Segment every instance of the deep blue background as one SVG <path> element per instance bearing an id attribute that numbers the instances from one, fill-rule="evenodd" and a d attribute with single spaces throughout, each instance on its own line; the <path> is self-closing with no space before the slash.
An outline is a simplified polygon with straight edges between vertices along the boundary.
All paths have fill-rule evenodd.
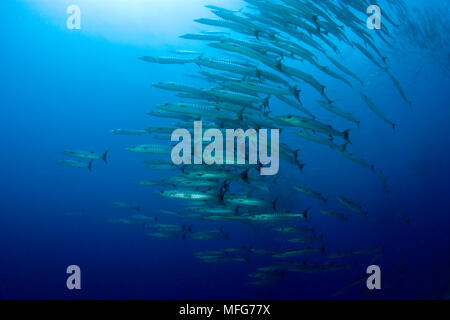
<path id="1" fill-rule="evenodd" d="M 166 23 L 162 34 L 143 25 L 138 31 L 129 26 L 122 34 L 114 29 L 109 33 L 93 26 L 96 21 L 87 8 L 82 30 L 72 31 L 65 28 L 65 0 L 55 6 L 7 0 L 0 3 L 0 130 L 0 298 L 91 298 L 170 299 L 271 297 L 276 298 L 326 298 L 363 274 L 370 259 L 362 257 L 357 269 L 310 275 L 288 273 L 285 280 L 275 287 L 257 288 L 246 285 L 247 275 L 265 262 L 258 256 L 245 265 L 205 264 L 193 256 L 193 251 L 251 244 L 256 247 L 268 246 L 270 234 L 246 225 L 224 224 L 230 233 L 230 240 L 211 243 L 150 238 L 143 229 L 106 223 L 108 218 L 128 216 L 128 212 L 112 206 L 114 200 L 141 204 L 143 213 L 157 215 L 157 209 L 176 209 L 180 204 L 158 197 L 151 189 L 135 186 L 133 181 L 160 176 L 141 167 L 142 158 L 123 151 L 126 146 L 147 142 L 146 137 L 122 137 L 109 134 L 113 128 L 142 128 L 160 122 L 145 115 L 155 104 L 170 100 L 172 96 L 149 86 L 154 81 L 183 81 L 183 74 L 197 70 L 194 66 L 162 66 L 146 64 L 138 60 L 138 56 L 163 54 L 170 48 L 211 50 L 198 44 L 176 39 L 177 34 L 203 29 L 190 22 L 193 18 L 211 15 L 198 4 L 184 15 L 181 7 L 176 7 L 178 19 Z M 330 97 L 361 119 L 361 130 L 353 129 L 351 151 L 369 160 L 385 172 L 392 195 L 387 199 L 377 176 L 325 148 L 289 137 L 285 142 L 300 148 L 307 166 L 303 176 L 284 162 L 280 169 L 280 185 L 285 187 L 280 203 L 283 209 L 300 209 L 314 203 L 311 219 L 325 234 L 327 251 L 383 245 L 386 249 L 380 264 L 386 288 L 373 296 L 379 298 L 436 298 L 449 282 L 450 217 L 449 120 L 449 77 L 428 61 L 384 47 L 392 71 L 400 81 L 413 103 L 412 108 L 405 104 L 386 75 L 378 70 L 359 53 L 343 48 L 342 59 L 365 80 L 364 91 L 369 93 L 384 112 L 398 124 L 395 132 L 368 110 L 357 93 L 325 77 Z M 331 195 L 339 193 L 355 199 L 369 210 L 369 218 L 353 217 L 347 225 L 319 215 L 317 203 L 291 191 L 287 185 L 300 181 Z M 64 149 L 84 149 L 102 152 L 111 147 L 110 163 L 94 162 L 93 172 L 56 166 Z M 83 291 L 67 291 L 65 268 L 72 263 L 81 266 Z M 395 214 L 400 211 L 411 217 L 411 226 L 406 225 Z M 187 221 L 197 227 L 217 228 L 218 224 Z M 356 289 L 343 297 L 368 298 Z M 330 115 L 315 108 L 323 120 L 334 121 Z M 400 278 L 394 270 L 407 265 L 407 271 Z M 315 102 L 306 92 L 306 103 Z M 349 124 L 336 121 L 338 128 Z M 178 222 L 166 217 L 166 222 Z"/>

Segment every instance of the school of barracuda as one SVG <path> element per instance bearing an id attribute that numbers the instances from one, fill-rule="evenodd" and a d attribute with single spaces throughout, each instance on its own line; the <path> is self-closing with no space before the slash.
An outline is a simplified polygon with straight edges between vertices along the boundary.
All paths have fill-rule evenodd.
<path id="1" fill-rule="evenodd" d="M 126 151 L 153 156 L 142 162 L 147 169 L 167 172 L 167 178 L 135 181 L 137 185 L 152 188 L 158 195 L 182 202 L 183 210 L 176 211 L 161 210 L 159 216 L 141 214 L 140 206 L 116 201 L 115 206 L 135 211 L 136 215 L 123 219 L 111 219 L 113 223 L 146 227 L 150 236 L 158 238 L 173 238 L 211 241 L 231 238 L 226 226 L 231 223 L 250 224 L 267 231 L 274 241 L 282 241 L 287 249 L 281 251 L 247 245 L 195 252 L 195 257 L 207 263 L 250 263 L 255 254 L 270 257 L 274 263 L 257 267 L 249 276 L 249 285 L 274 285 L 283 280 L 286 272 L 315 273 L 354 268 L 351 257 L 355 255 L 369 255 L 374 261 L 383 254 L 383 247 L 361 248 L 339 252 L 329 252 L 324 243 L 324 236 L 319 226 L 309 223 L 309 207 L 288 210 L 278 203 L 277 177 L 259 175 L 259 166 L 247 164 L 226 165 L 174 165 L 170 158 L 171 148 L 170 135 L 177 128 L 191 128 L 194 120 L 202 120 L 204 128 L 279 128 L 282 136 L 288 134 L 295 136 L 297 145 L 283 143 L 281 137 L 280 158 L 286 165 L 297 168 L 290 177 L 299 198 L 306 197 L 316 199 L 319 213 L 339 223 L 345 223 L 356 215 L 367 216 L 371 214 L 369 209 L 342 194 L 327 195 L 310 187 L 300 176 L 309 168 L 302 160 L 302 141 L 308 141 L 330 148 L 357 166 L 361 166 L 379 177 L 381 187 L 389 195 L 388 183 L 382 171 L 373 163 L 358 155 L 358 150 L 351 150 L 351 138 L 364 124 L 333 99 L 326 84 L 319 81 L 315 74 L 326 75 L 347 85 L 361 106 L 386 123 L 387 130 L 396 129 L 395 121 L 389 117 L 387 110 L 377 106 L 365 91 L 364 75 L 341 63 L 337 44 L 351 47 L 386 74 L 407 106 L 411 103 L 400 83 L 390 71 L 388 58 L 382 55 L 383 48 L 392 44 L 391 28 L 397 27 L 388 11 L 383 11 L 383 27 L 379 30 L 371 30 L 366 27 L 367 7 L 379 1 L 357 0 L 245 0 L 247 7 L 239 12 L 215 6 L 207 6 L 217 18 L 201 18 L 194 21 L 213 30 L 181 35 L 183 39 L 205 42 L 206 46 L 216 49 L 214 56 L 184 48 L 172 50 L 168 56 L 142 56 L 141 60 L 149 63 L 198 66 L 196 74 L 190 74 L 186 83 L 163 82 L 153 83 L 154 87 L 169 91 L 179 98 L 179 102 L 163 102 L 148 112 L 148 116 L 172 119 L 172 126 L 154 126 L 144 129 L 114 129 L 114 134 L 135 136 L 148 135 L 156 142 L 151 144 L 131 146 Z M 328 119 L 342 119 L 348 122 L 348 127 L 338 128 L 316 117 L 315 109 L 330 113 Z M 216 221 L 218 228 L 210 230 L 198 229 L 193 223 L 198 220 Z M 64 153 L 83 159 L 106 159 L 106 152 L 103 156 L 74 151 Z M 316 96 L 314 105 L 303 103 L 304 91 Z M 180 224 L 168 224 L 163 221 L 165 215 L 180 218 Z M 280 113 L 274 106 L 281 104 L 291 107 L 288 114 Z M 88 167 L 77 161 L 66 161 L 59 164 L 77 167 Z M 331 196 L 340 207 L 332 208 L 326 206 Z M 405 6 L 401 1 L 385 1 L 388 6 Z M 201 81 L 205 86 L 192 85 L 192 78 Z M 304 66 L 315 69 L 316 73 L 304 72 Z M 363 280 L 357 279 L 349 287 Z"/>

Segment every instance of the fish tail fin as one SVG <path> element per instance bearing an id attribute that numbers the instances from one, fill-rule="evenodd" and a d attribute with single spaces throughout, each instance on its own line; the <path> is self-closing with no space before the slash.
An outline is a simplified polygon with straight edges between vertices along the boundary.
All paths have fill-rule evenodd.
<path id="1" fill-rule="evenodd" d="M 222 233 L 223 233 L 223 227 L 222 225 L 219 229 L 219 232 Z"/>
<path id="2" fill-rule="evenodd" d="M 309 212 L 311 208 L 310 206 L 309 208 L 305 209 L 302 213 L 303 218 L 306 220 L 308 216 Z"/>
<path id="3" fill-rule="evenodd" d="M 244 115 L 245 110 L 247 107 L 248 106 L 244 106 L 240 111 L 239 110 L 237 114 L 240 121 L 241 119 L 241 122 L 244 118 L 243 113 Z"/>
<path id="4" fill-rule="evenodd" d="M 283 72 L 283 69 L 282 71 L 283 67 L 282 62 L 283 59 L 279 59 L 277 62 L 276 67 L 280 72 Z"/>
<path id="5" fill-rule="evenodd" d="M 396 125 L 394 122 L 392 125 L 393 130 L 395 131 L 396 127 Z"/>
<path id="6" fill-rule="evenodd" d="M 248 169 L 246 169 L 241 173 L 241 177 L 244 182 L 249 183 L 249 179 L 247 178 L 249 178 L 248 173 L 250 169 L 249 167 Z"/>
<path id="7" fill-rule="evenodd" d="M 105 151 L 102 156 L 102 160 L 106 163 L 107 163 L 107 156 L 110 150 L 111 149 L 109 149 Z"/>
<path id="8" fill-rule="evenodd" d="M 358 120 L 356 124 L 357 124 L 357 128 L 360 129 L 360 123 L 361 125 L 360 120 Z"/>
<path id="9" fill-rule="evenodd" d="M 277 196 L 272 203 L 273 209 L 275 213 L 277 209 L 276 210 L 277 206 L 277 203 L 279 199 Z"/>
<path id="10" fill-rule="evenodd" d="M 293 92 L 295 97 L 301 105 L 300 94 L 302 90 L 300 89 L 296 86 L 295 86 L 291 89 L 293 89 Z"/>
<path id="11" fill-rule="evenodd" d="M 327 253 L 326 252 L 326 250 L 325 246 L 323 246 L 320 248 L 320 252 L 323 254 Z"/>
<path id="12" fill-rule="evenodd" d="M 298 158 L 299 153 L 300 149 L 296 149 L 294 153 L 295 161 L 301 172 L 303 172 L 304 166 L 306 165 L 305 163 L 301 163 Z"/>
<path id="13" fill-rule="evenodd" d="M 348 129 L 343 132 L 344 138 L 348 143 L 352 143 L 351 142 L 349 138 L 349 134 L 351 130 L 351 128 Z"/>
<path id="14" fill-rule="evenodd" d="M 371 166 L 370 164 L 370 169 L 374 172 L 375 172 L 375 168 L 373 164 Z"/>
<path id="15" fill-rule="evenodd" d="M 262 74 L 261 69 L 260 71 L 257 67 L 256 70 L 256 76 L 260 81 L 262 77 Z"/>
<path id="16" fill-rule="evenodd" d="M 181 237 L 182 240 L 186 240 L 186 234 L 184 233 Z"/>
<path id="17" fill-rule="evenodd" d="M 263 107 L 266 108 L 270 108 L 270 100 L 271 96 L 269 95 L 268 97 L 264 98 L 263 103 Z"/>
<path id="18" fill-rule="evenodd" d="M 92 166 L 93 160 L 90 160 L 89 164 L 88 165 L 88 170 L 91 171 L 92 171 Z"/>

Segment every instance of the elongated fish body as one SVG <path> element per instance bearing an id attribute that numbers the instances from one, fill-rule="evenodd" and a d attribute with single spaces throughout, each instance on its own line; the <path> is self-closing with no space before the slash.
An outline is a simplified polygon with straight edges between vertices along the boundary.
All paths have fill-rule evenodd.
<path id="1" fill-rule="evenodd" d="M 188 59 L 176 57 L 156 57 L 144 56 L 139 58 L 141 60 L 147 62 L 162 64 L 185 64 L 189 63 L 193 61 L 192 59 Z"/>
<path id="2" fill-rule="evenodd" d="M 244 26 L 240 24 L 228 21 L 205 18 L 202 18 L 198 19 L 193 20 L 198 23 L 213 26 L 225 28 L 232 30 L 238 33 L 241 33 L 247 35 L 253 36 L 259 33 L 259 31 L 246 26 Z"/>
<path id="3" fill-rule="evenodd" d="M 165 232 L 179 232 L 189 230 L 189 227 L 171 224 L 164 224 L 158 223 L 151 226 Z"/>
<path id="4" fill-rule="evenodd" d="M 152 86 L 160 89 L 172 91 L 182 92 L 195 93 L 199 93 L 200 91 L 198 88 L 182 84 L 171 82 L 156 82 L 158 83 L 153 83 Z"/>
<path id="5" fill-rule="evenodd" d="M 270 95 L 288 95 L 291 93 L 289 89 L 279 86 L 273 86 L 261 83 L 241 80 L 237 80 L 239 81 L 228 81 L 223 84 L 229 85 L 233 87 L 241 88 L 258 93 L 262 93 Z"/>
<path id="6" fill-rule="evenodd" d="M 313 233 L 315 229 L 307 226 L 293 226 L 291 227 L 279 227 L 273 228 L 273 230 L 278 232 L 285 233 Z"/>
<path id="7" fill-rule="evenodd" d="M 323 248 L 307 248 L 305 249 L 295 250 L 291 250 L 276 254 L 272 255 L 272 257 L 277 258 L 287 258 L 294 257 L 316 253 L 324 252 L 326 250 Z"/>
<path id="8" fill-rule="evenodd" d="M 157 238 L 166 238 L 171 239 L 169 238 L 176 239 L 185 239 L 186 237 L 186 235 L 175 232 L 152 232 L 154 233 L 149 233 L 150 236 Z"/>
<path id="9" fill-rule="evenodd" d="M 312 133 L 305 131 L 297 131 L 296 134 L 301 137 L 310 141 L 327 146 L 333 149 L 339 150 L 345 148 L 344 146 L 339 145 L 328 139 L 324 138 Z"/>
<path id="10" fill-rule="evenodd" d="M 242 47 L 250 48 L 255 50 L 259 52 L 259 53 L 266 54 L 270 52 L 282 57 L 286 54 L 285 53 L 284 51 L 274 46 L 272 46 L 268 44 L 250 40 L 240 39 L 230 38 L 226 38 L 221 40 L 223 42 L 231 42 L 239 45 Z"/>
<path id="11" fill-rule="evenodd" d="M 248 103 L 262 103 L 263 99 L 252 95 L 248 95 L 240 93 L 236 93 L 231 91 L 216 89 L 211 89 L 204 92 L 207 94 L 212 95 L 216 97 L 221 99 L 230 100 L 235 102 Z"/>
<path id="12" fill-rule="evenodd" d="M 276 213 L 264 213 L 252 215 L 247 217 L 248 220 L 259 222 L 272 222 L 279 221 L 302 220 L 306 220 L 309 209 L 308 209 L 301 213 L 292 213 L 288 212 Z M 289 230 L 298 230 L 294 228 Z"/>
<path id="13" fill-rule="evenodd" d="M 342 196 L 337 196 L 336 198 L 345 206 L 349 209 L 355 212 L 360 215 L 365 216 L 369 215 L 368 214 L 362 207 L 358 205 L 346 198 Z"/>
<path id="14" fill-rule="evenodd" d="M 318 235 L 314 235 L 310 236 L 306 236 L 299 238 L 297 238 L 289 239 L 288 242 L 297 243 L 309 243 L 317 241 L 322 241 L 323 239 L 323 235 L 317 236 Z"/>
<path id="15" fill-rule="evenodd" d="M 166 197 L 175 199 L 192 200 L 207 200 L 214 199 L 215 195 L 212 193 L 204 191 L 184 190 L 180 189 L 178 190 L 165 190 L 159 191 L 159 194 Z"/>
<path id="16" fill-rule="evenodd" d="M 316 116 L 312 113 L 299 102 L 297 101 L 295 101 L 284 96 L 277 96 L 277 98 L 285 103 L 290 106 L 291 106 L 296 109 L 311 117 L 313 120 L 315 117 Z"/>
<path id="17" fill-rule="evenodd" d="M 353 86 L 350 81 L 349 81 L 345 78 L 339 74 L 331 70 L 329 67 L 325 66 L 319 66 L 319 69 L 323 72 L 336 79 L 340 80 L 345 83 L 351 88 L 353 88 Z"/>
<path id="18" fill-rule="evenodd" d="M 404 101 L 411 105 L 412 103 L 407 97 L 405 93 L 398 80 L 389 72 L 388 73 L 389 77 L 390 77 L 394 84 L 397 89 L 401 95 Z"/>
<path id="19" fill-rule="evenodd" d="M 191 40 L 214 41 L 219 41 L 223 39 L 223 36 L 219 35 L 203 34 L 185 34 L 179 37 L 181 38 Z"/>
<path id="20" fill-rule="evenodd" d="M 369 51 L 358 43 L 357 42 L 353 42 L 354 45 L 369 59 L 378 67 L 383 70 L 385 70 L 385 67 L 384 67 L 371 55 Z"/>
<path id="21" fill-rule="evenodd" d="M 148 145 L 141 145 L 129 147 L 124 150 L 135 153 L 154 154 L 161 154 L 170 155 L 171 149 L 168 145 L 162 145 L 150 144 Z"/>
<path id="22" fill-rule="evenodd" d="M 216 119 L 221 119 L 238 120 L 238 115 L 230 113 L 224 110 L 220 110 L 217 106 L 211 105 L 202 104 L 182 103 L 167 103 L 158 105 L 157 104 L 157 108 L 168 112 L 185 113 L 191 115 L 201 116 Z"/>
<path id="23" fill-rule="evenodd" d="M 247 67 L 237 63 L 231 61 L 227 61 L 219 59 L 214 59 L 198 58 L 194 61 L 198 66 L 202 66 L 207 67 L 213 69 L 225 71 L 242 75 L 247 76 L 258 76 L 258 70 L 254 67 Z"/>
<path id="24" fill-rule="evenodd" d="M 92 159 L 90 162 L 86 162 L 74 160 L 61 160 L 56 162 L 59 165 L 71 167 L 76 168 L 85 168 L 89 169 L 90 172 L 92 168 Z"/>
<path id="25" fill-rule="evenodd" d="M 337 212 L 336 212 L 329 210 L 320 210 L 320 211 L 322 214 L 345 222 L 348 221 L 348 216 L 344 214 Z"/>
<path id="26" fill-rule="evenodd" d="M 318 192 L 305 187 L 300 186 L 296 186 L 293 188 L 311 197 L 315 198 L 324 202 L 325 203 L 327 202 L 327 198 L 320 193 Z"/>
<path id="27" fill-rule="evenodd" d="M 360 126 L 360 121 L 355 118 L 349 113 L 338 108 L 326 101 L 320 100 L 318 102 L 320 106 L 329 111 L 347 120 L 356 124 L 359 129 Z"/>
<path id="28" fill-rule="evenodd" d="M 171 53 L 182 55 L 198 55 L 198 56 L 202 55 L 202 53 L 198 51 L 186 50 L 170 50 Z M 191 60 L 188 61 L 191 62 Z"/>
<path id="29" fill-rule="evenodd" d="M 66 150 L 61 153 L 64 155 L 76 158 L 92 160 L 95 160 L 102 159 L 106 164 L 107 160 L 107 156 L 109 151 L 108 149 L 103 155 L 99 155 L 94 152 L 77 150 Z"/>
<path id="30" fill-rule="evenodd" d="M 215 48 L 224 50 L 240 54 L 242 54 L 247 57 L 253 59 L 262 63 L 272 68 L 276 68 L 277 62 L 276 60 L 271 59 L 255 50 L 250 48 L 242 47 L 234 43 L 230 43 L 220 42 L 219 43 L 214 42 L 207 45 L 214 48 Z"/>
<path id="31" fill-rule="evenodd" d="M 232 179 L 236 177 L 236 173 L 235 173 L 230 170 L 213 170 L 215 169 L 210 170 L 202 168 L 203 169 L 196 169 L 192 171 L 188 171 L 184 173 L 184 174 L 186 178 L 195 179 L 199 178 L 204 179 Z"/>
<path id="32" fill-rule="evenodd" d="M 175 185 L 182 187 L 201 188 L 214 188 L 219 186 L 218 182 L 209 180 L 205 180 L 197 179 L 191 180 L 185 179 L 187 180 L 180 180 L 175 182 Z M 170 181 L 169 179 L 168 182 Z"/>
<path id="33" fill-rule="evenodd" d="M 370 164 L 363 159 L 357 157 L 350 153 L 345 150 L 345 148 L 340 148 L 342 149 L 336 149 L 341 155 L 355 163 L 356 163 L 364 167 L 369 169 L 374 172 L 375 172 L 375 170 L 374 165 Z"/>
<path id="34" fill-rule="evenodd" d="M 364 101 L 375 114 L 388 124 L 395 130 L 396 125 L 390 120 L 377 108 L 372 100 L 366 95 L 362 93 L 360 95 Z"/>
<path id="35" fill-rule="evenodd" d="M 265 200 L 261 198 L 257 198 L 246 195 L 228 194 L 226 194 L 224 198 L 225 203 L 230 204 L 236 205 L 253 206 L 263 206 L 267 204 Z"/>
<path id="36" fill-rule="evenodd" d="M 352 72 L 347 68 L 335 59 L 329 56 L 328 55 L 328 59 L 339 69 L 343 72 L 352 77 L 358 81 L 359 81 L 361 85 L 363 85 L 363 81 L 355 74 Z"/>
<path id="37" fill-rule="evenodd" d="M 348 142 L 350 142 L 349 135 L 350 129 L 341 132 L 335 129 L 330 126 L 315 120 L 306 118 L 299 116 L 287 115 L 289 116 L 279 116 L 273 119 L 281 125 L 284 125 L 294 127 L 298 127 L 302 128 L 323 133 L 330 136 L 336 136 L 340 137 L 344 139 Z"/>
<path id="38" fill-rule="evenodd" d="M 217 214 L 222 214 L 226 215 L 230 214 L 234 214 L 236 213 L 235 209 L 230 208 L 226 207 L 211 207 L 207 206 L 209 207 L 187 207 L 186 210 L 189 211 L 202 213 Z"/>

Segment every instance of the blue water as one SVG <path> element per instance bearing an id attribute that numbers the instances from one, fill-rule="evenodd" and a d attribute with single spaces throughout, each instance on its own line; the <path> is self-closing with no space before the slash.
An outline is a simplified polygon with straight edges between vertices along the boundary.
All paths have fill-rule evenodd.
<path id="1" fill-rule="evenodd" d="M 279 299 L 326 299 L 363 274 L 371 259 L 366 256 L 355 258 L 356 267 L 350 270 L 313 274 L 287 273 L 283 282 L 271 287 L 252 287 L 247 284 L 248 274 L 271 262 L 262 257 L 254 257 L 246 264 L 210 264 L 194 258 L 194 251 L 248 245 L 259 247 L 270 246 L 271 240 L 265 231 L 245 224 L 223 223 L 230 234 L 230 240 L 198 242 L 189 240 L 151 238 L 143 228 L 106 223 L 108 219 L 125 217 L 131 213 L 111 205 L 115 200 L 141 204 L 143 214 L 158 215 L 158 209 L 180 209 L 180 203 L 159 197 L 153 189 L 133 185 L 135 180 L 161 178 L 162 174 L 142 168 L 141 161 L 146 158 L 128 153 L 124 149 L 131 145 L 147 143 L 149 138 L 111 135 L 110 130 L 117 128 L 141 128 L 160 124 L 160 120 L 145 115 L 154 105 L 175 99 L 170 93 L 153 88 L 150 84 L 157 81 L 196 81 L 183 75 L 199 70 L 194 66 L 170 66 L 147 64 L 136 58 L 143 55 L 165 55 L 169 49 L 212 50 L 200 43 L 179 39 L 177 35 L 206 29 L 191 22 L 196 18 L 213 16 L 202 6 L 215 1 L 167 1 L 163 4 L 150 1 L 114 1 L 109 4 L 91 4 L 87 1 L 6 1 L 0 3 L 1 38 L 0 55 L 0 299 L 209 299 L 265 297 Z M 351 289 L 339 298 L 433 299 L 449 288 L 450 246 L 450 160 L 448 126 L 450 120 L 449 75 L 430 61 L 386 49 L 391 69 L 414 104 L 409 106 L 402 100 L 389 78 L 360 54 L 342 46 L 343 60 L 365 80 L 364 89 L 397 124 L 395 133 L 361 103 L 359 93 L 327 78 L 328 95 L 341 106 L 348 107 L 362 121 L 361 130 L 353 129 L 351 150 L 383 169 L 392 194 L 388 199 L 377 176 L 327 149 L 289 136 L 284 142 L 295 147 L 301 144 L 302 159 L 307 163 L 304 174 L 285 163 L 280 164 L 279 205 L 284 209 L 314 206 L 310 215 L 312 222 L 324 233 L 327 250 L 334 251 L 379 246 L 386 248 L 383 257 L 378 262 L 382 271 L 383 287 L 380 291 L 360 294 L 364 285 Z M 319 214 L 320 204 L 287 188 L 297 181 L 308 181 L 310 186 L 325 193 L 346 195 L 369 210 L 369 217 L 354 216 L 346 225 Z M 63 149 L 93 150 L 100 153 L 110 148 L 109 163 L 94 162 L 92 171 L 56 166 Z M 82 8 L 82 30 L 67 30 L 65 8 L 75 2 Z M 82 291 L 66 289 L 66 266 L 79 265 L 82 271 Z M 199 228 L 218 228 L 217 222 L 188 222 Z M 442 6 L 442 1 L 407 1 L 413 5 Z M 221 6 L 237 9 L 241 7 L 240 1 L 216 1 Z M 412 219 L 408 226 L 396 215 L 400 210 Z M 177 219 L 164 217 L 166 223 L 178 223 Z M 337 121 L 338 128 L 349 124 Z M 333 119 L 322 111 L 325 120 Z"/>

